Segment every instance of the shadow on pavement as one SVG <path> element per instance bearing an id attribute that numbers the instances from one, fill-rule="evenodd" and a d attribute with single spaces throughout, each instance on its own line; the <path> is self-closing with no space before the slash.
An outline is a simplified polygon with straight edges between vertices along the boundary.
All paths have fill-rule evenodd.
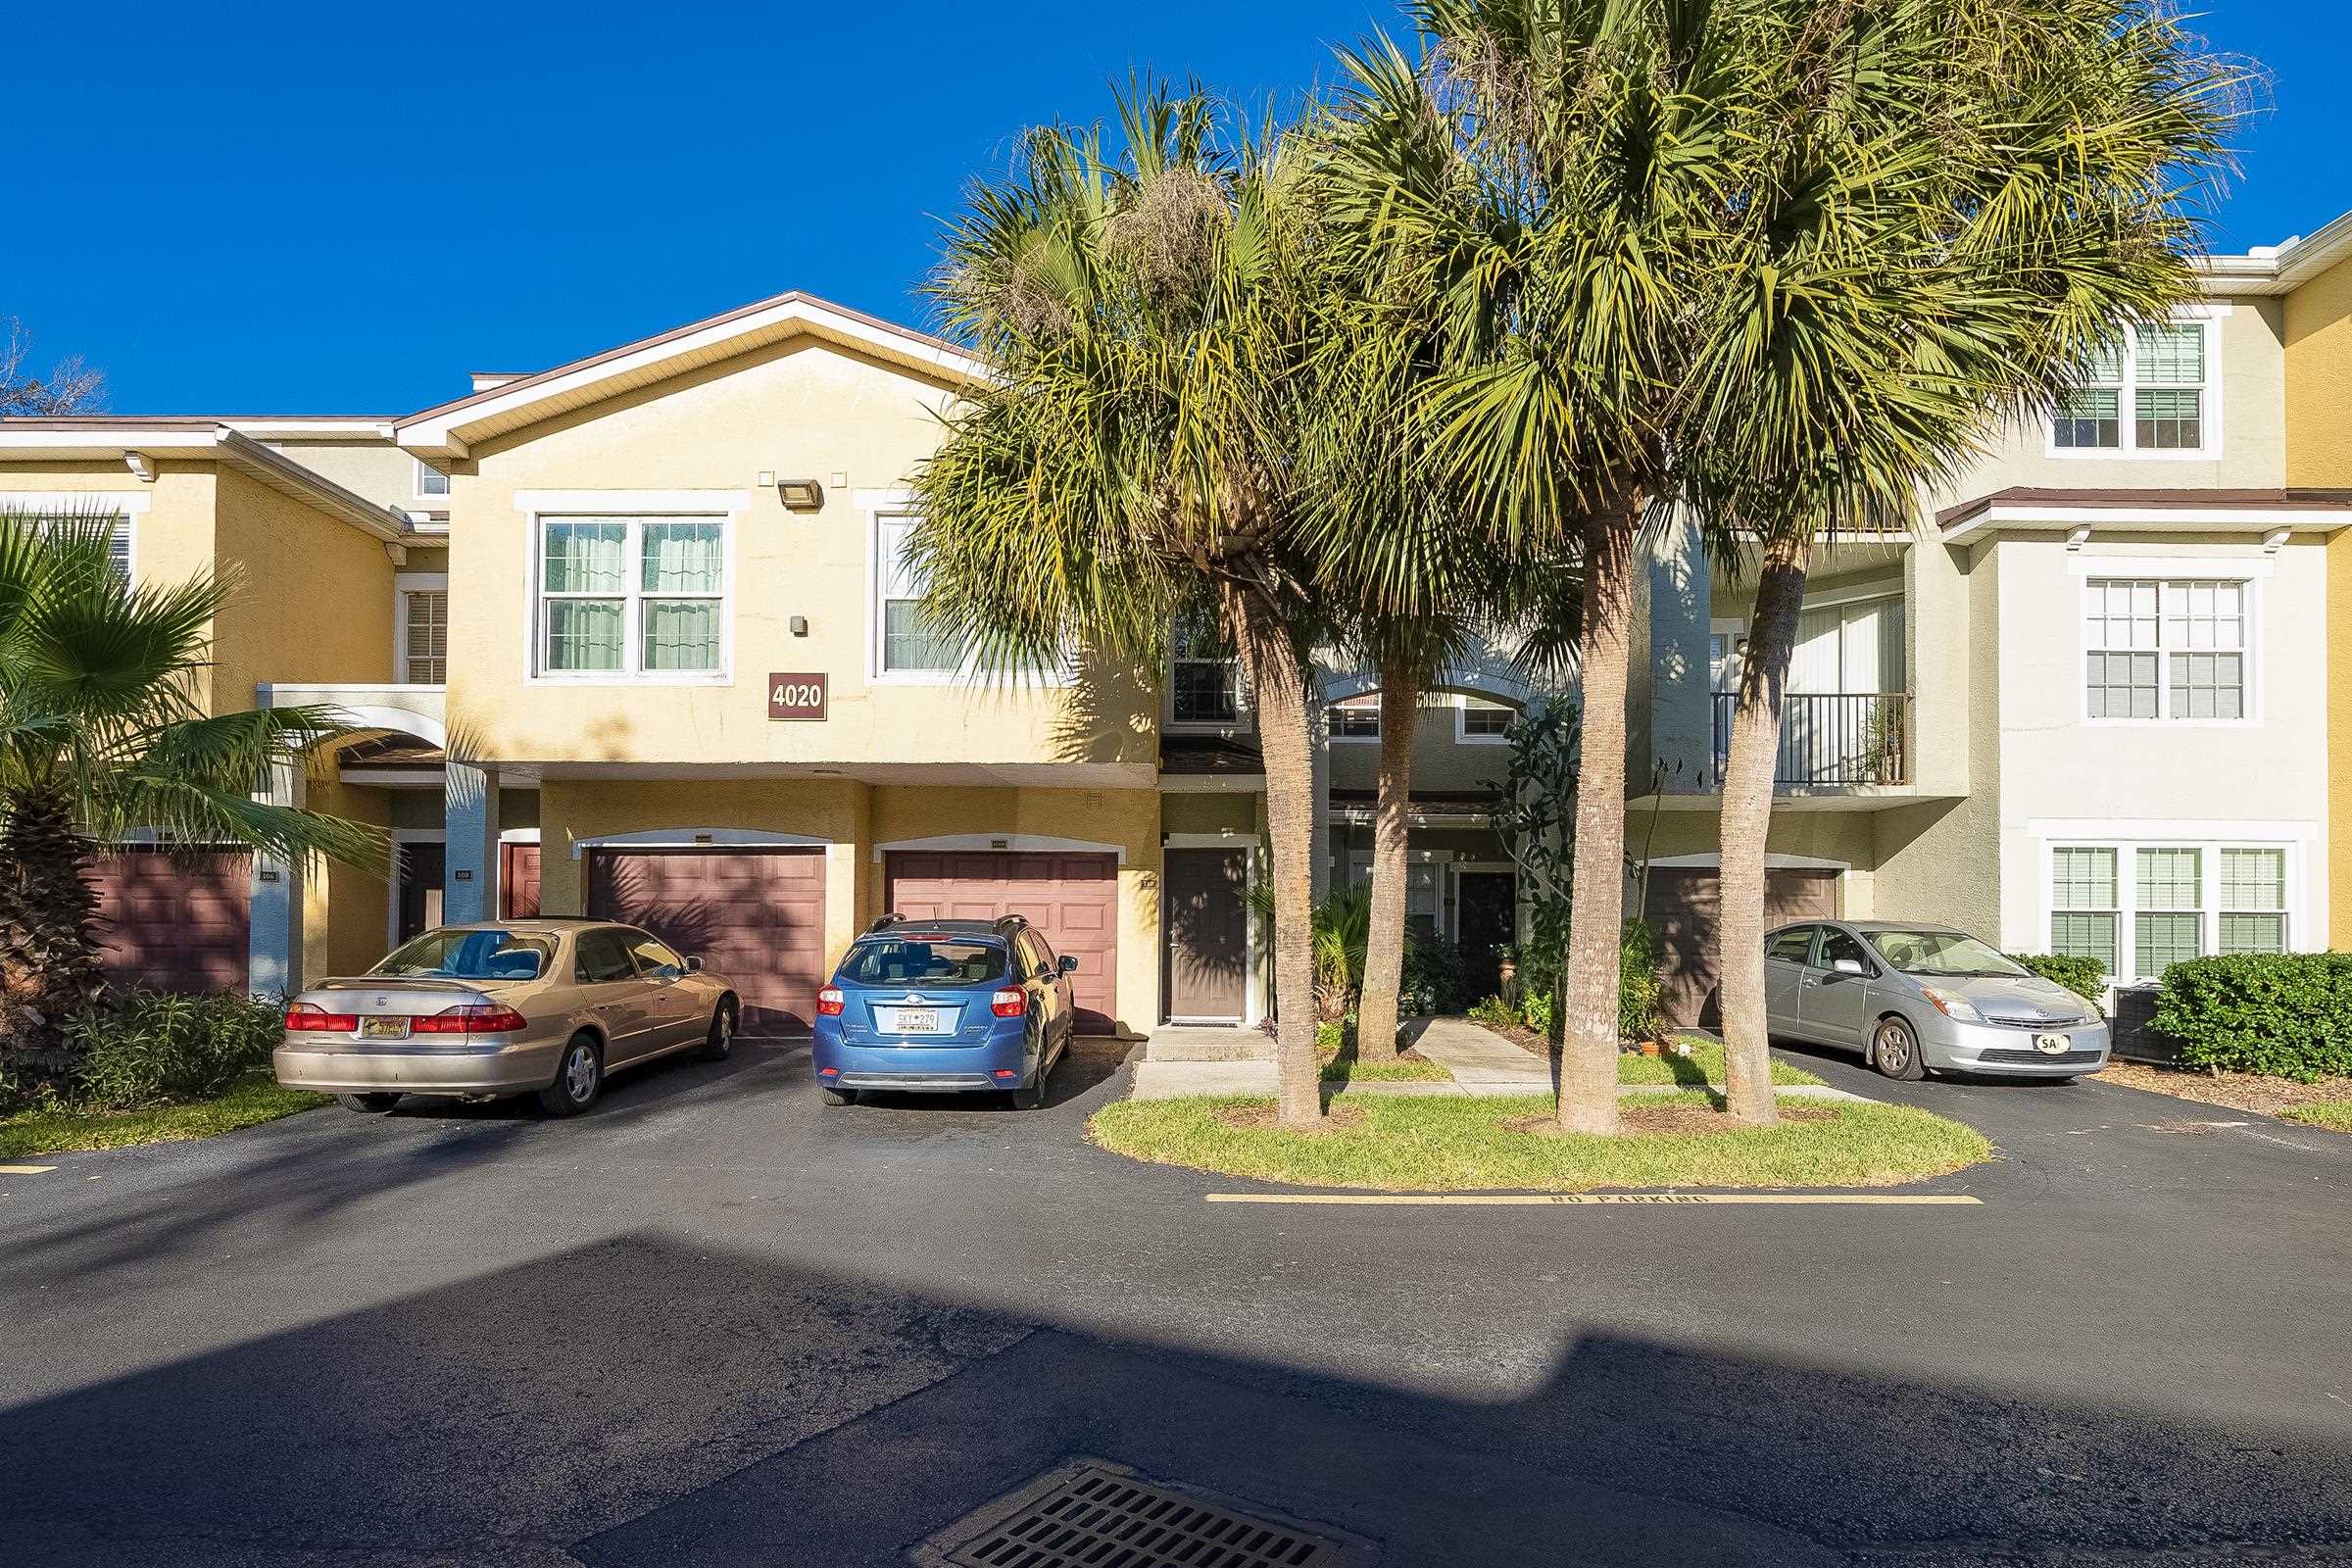
<path id="1" fill-rule="evenodd" d="M 0 1557 L 24 1562 L 895 1564 L 908 1545 L 1073 1454 L 1094 1455 L 1375 1540 L 1384 1564 L 2058 1562 L 2176 1547 L 2182 1562 L 2352 1541 L 2352 1443 L 2215 1427 L 1592 1334 L 1566 1346 L 1542 1388 L 1515 1402 L 1449 1399 L 1270 1365 L 1110 1341 L 660 1233 L 635 1233 L 19 1407 L 0 1426 Z"/>

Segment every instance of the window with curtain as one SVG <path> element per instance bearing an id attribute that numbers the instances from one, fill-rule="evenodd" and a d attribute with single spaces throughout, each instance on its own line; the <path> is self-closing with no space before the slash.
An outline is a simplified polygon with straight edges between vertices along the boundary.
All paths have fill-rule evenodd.
<path id="1" fill-rule="evenodd" d="M 884 673 L 956 673 L 964 667 L 968 651 L 962 639 L 949 628 L 940 625 L 925 613 L 922 602 L 926 584 L 906 554 L 906 544 L 919 519 L 906 516 L 886 516 L 878 519 L 877 571 L 879 641 L 878 668 Z"/>
<path id="2" fill-rule="evenodd" d="M 726 523 L 716 519 L 642 518 L 558 518 L 540 522 L 540 672 L 551 674 L 710 674 L 721 670 L 726 583 Z"/>
<path id="3" fill-rule="evenodd" d="M 403 594 L 403 629 L 404 680 L 410 684 L 438 685 L 446 684 L 447 591 L 439 589 L 409 590 Z"/>
<path id="4" fill-rule="evenodd" d="M 2250 646 L 2250 588 L 2245 582 L 2225 580 L 2089 579 L 2084 586 L 2085 711 L 2093 719 L 2237 720 L 2247 716 Z"/>
<path id="5" fill-rule="evenodd" d="M 2082 452 L 2202 452 L 2207 444 L 2212 322 L 2179 321 L 2141 325 L 2125 341 L 2094 351 L 2054 400 L 2052 445 L 2056 450 Z"/>

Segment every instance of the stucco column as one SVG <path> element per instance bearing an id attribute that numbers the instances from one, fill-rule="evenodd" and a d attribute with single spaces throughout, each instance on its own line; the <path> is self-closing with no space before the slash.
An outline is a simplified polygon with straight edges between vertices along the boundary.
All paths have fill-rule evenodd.
<path id="1" fill-rule="evenodd" d="M 252 858 L 249 919 L 249 993 L 264 997 L 279 997 L 301 990 L 303 924 L 303 865 L 299 862 L 257 854 Z M 256 792 L 255 800 L 296 808 L 305 805 L 306 775 L 299 766 L 280 764 L 273 768 L 269 789 Z"/>
<path id="2" fill-rule="evenodd" d="M 499 775 L 496 769 L 451 763 L 445 769 L 446 872 L 443 919 L 450 925 L 497 917 L 499 910 L 500 835 Z"/>
<path id="3" fill-rule="evenodd" d="M 1313 902 L 1320 904 L 1328 895 L 1332 884 L 1331 785 L 1328 716 L 1327 703 L 1319 687 L 1310 692 L 1306 707 L 1312 747 L 1313 848 L 1310 884 Z"/>

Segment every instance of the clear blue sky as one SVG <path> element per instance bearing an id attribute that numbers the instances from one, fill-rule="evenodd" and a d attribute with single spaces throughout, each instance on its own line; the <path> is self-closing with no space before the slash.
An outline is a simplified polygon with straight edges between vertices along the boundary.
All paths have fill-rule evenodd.
<path id="1" fill-rule="evenodd" d="M 139 4 L 25 6 L 7 24 L 13 124 L 0 148 L 0 315 L 23 318 L 41 359 L 77 351 L 110 375 L 112 409 L 129 413 L 400 413 L 462 394 L 468 369 L 532 370 L 792 287 L 919 325 L 918 283 L 967 175 L 1004 165 L 1010 135 L 1026 123 L 1102 114 L 1107 80 L 1146 66 L 1250 96 L 1294 96 L 1331 73 L 1330 45 L 1395 20 L 1392 0 L 1259 0 L 1255 3 L 777 4 L 363 4 L 252 0 L 222 8 Z M 2341 109 L 2352 18 L 2338 0 L 2207 0 L 2201 26 L 2216 47 L 2258 57 L 2274 74 L 2269 108 L 2242 136 L 2242 172 L 2211 242 L 2228 250 L 2309 231 L 2352 205 L 2352 165 Z"/>

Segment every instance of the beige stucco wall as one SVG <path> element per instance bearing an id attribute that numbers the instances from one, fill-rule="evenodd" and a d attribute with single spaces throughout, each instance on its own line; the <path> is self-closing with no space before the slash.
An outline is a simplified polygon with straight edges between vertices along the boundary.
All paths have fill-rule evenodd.
<path id="1" fill-rule="evenodd" d="M 1501 782 L 1508 770 L 1509 748 L 1498 742 L 1456 742 L 1457 708 L 1449 695 L 1439 694 L 1424 701 L 1417 717 L 1412 752 L 1411 787 L 1415 794 L 1476 792 Z M 1330 786 L 1340 791 L 1376 791 L 1383 743 L 1376 739 L 1353 740 L 1335 737 L 1330 742 Z"/>
<path id="2" fill-rule="evenodd" d="M 416 496 L 414 457 L 385 438 L 297 439 L 273 437 L 266 443 L 304 466 L 371 501 L 405 510 L 440 509 L 445 503 L 440 499 Z"/>
<path id="3" fill-rule="evenodd" d="M 826 839 L 826 947 L 837 956 L 882 909 L 884 865 L 875 853 L 886 845 L 952 835 L 1028 835 L 1104 845 L 1118 854 L 1119 997 L 1123 1026 L 1148 1030 L 1158 1018 L 1160 831 L 1159 799 L 1154 791 L 902 787 L 824 779 L 550 780 L 541 786 L 542 907 L 549 913 L 584 912 L 581 839 L 655 829 L 735 828 Z"/>
<path id="4" fill-rule="evenodd" d="M 214 683 L 220 702 L 228 707 L 253 707 L 258 682 L 383 682 L 393 680 L 393 564 L 382 541 L 230 469 L 217 476 L 216 549 L 218 572 L 240 579 L 237 591 L 218 620 Z"/>
<path id="5" fill-rule="evenodd" d="M 385 955 L 389 922 L 389 886 L 386 877 L 363 869 L 330 862 L 307 867 L 303 879 L 303 971 L 306 984 L 327 976 L 363 973 Z M 394 826 L 394 790 L 344 784 L 331 766 L 316 772 L 308 782 L 306 803 L 312 809 L 383 828 Z"/>
<path id="6" fill-rule="evenodd" d="M 853 354 L 803 339 L 711 366 L 478 446 L 471 461 L 452 466 L 450 716 L 492 758 L 539 760 L 891 762 L 924 760 L 1008 764 L 1123 760 L 1147 768 L 1155 757 L 1152 694 L 1115 675 L 1076 690 L 885 683 L 871 679 L 873 520 L 857 494 L 900 488 L 936 443 L 944 388 Z M 726 684 L 538 681 L 530 677 L 532 515 L 516 509 L 517 491 L 712 490 L 742 497 L 731 542 L 733 639 Z M 830 679 L 830 717 L 822 723 L 772 723 L 766 717 L 766 674 L 823 670 Z M 762 469 L 790 478 L 845 476 L 816 513 L 790 513 L 756 479 Z M 791 634 L 792 616 L 806 616 L 808 635 Z"/>

